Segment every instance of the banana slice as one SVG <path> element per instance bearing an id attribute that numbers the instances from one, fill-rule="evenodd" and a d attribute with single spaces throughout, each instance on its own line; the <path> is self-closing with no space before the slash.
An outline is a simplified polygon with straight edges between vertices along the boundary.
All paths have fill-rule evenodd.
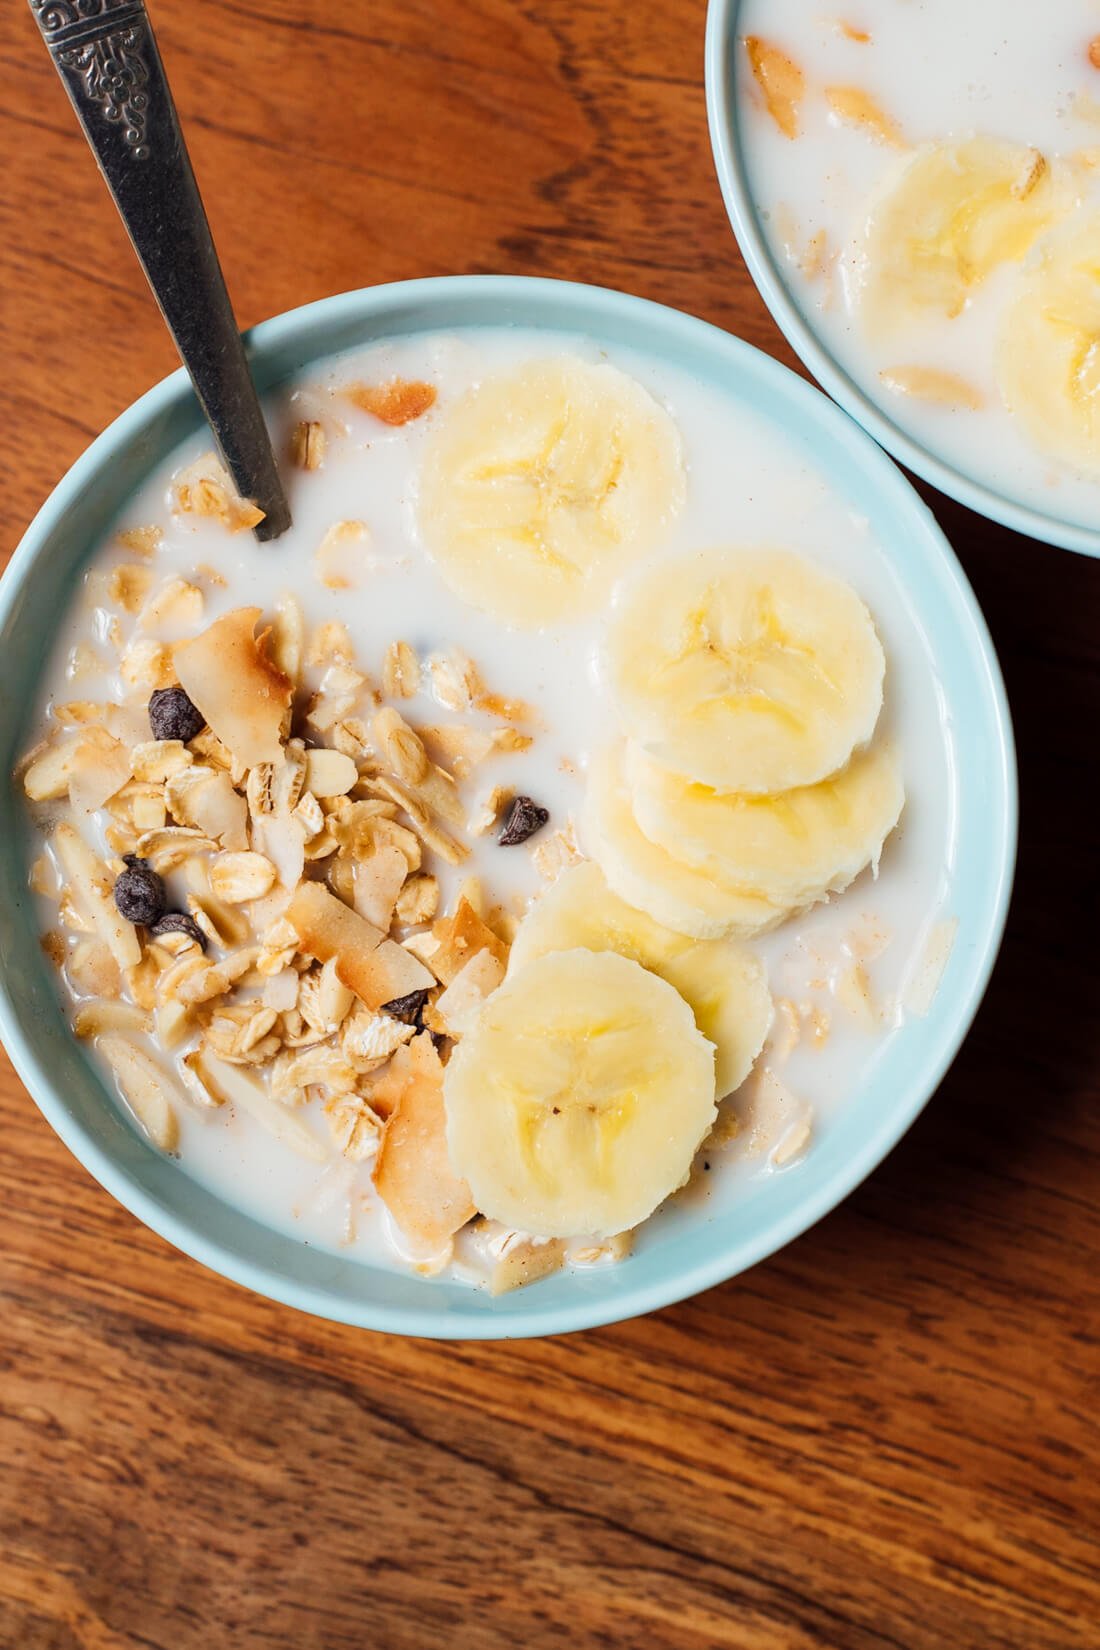
<path id="1" fill-rule="evenodd" d="M 507 979 L 487 1001 L 473 1027 L 455 1049 L 444 1075 L 449 1154 L 456 1173 L 468 1180 L 476 1207 L 485 1215 L 538 1237 L 608 1236 L 636 1226 L 688 1177 L 694 1154 L 716 1117 L 713 1047 L 696 1027 L 690 1008 L 672 987 L 634 962 L 612 953 L 573 950 L 539 957 Z"/>
<path id="2" fill-rule="evenodd" d="M 613 891 L 624 901 L 678 933 L 695 938 L 714 939 L 725 935 L 746 938 L 776 926 L 788 913 L 754 893 L 695 870 L 646 839 L 637 823 L 622 773 L 622 753 L 620 749 L 594 756 L 589 764 L 583 818 L 584 841 Z"/>
<path id="3" fill-rule="evenodd" d="M 941 143 L 922 147 L 891 180 L 873 204 L 848 267 L 854 294 L 870 334 L 880 340 L 895 336 L 930 314 L 952 319 L 963 311 L 972 293 L 997 267 L 1022 260 L 1038 236 L 1073 205 L 1074 191 L 1062 173 L 1055 173 L 1039 150 L 981 136 L 961 143 Z"/>
<path id="4" fill-rule="evenodd" d="M 1054 230 L 1036 249 L 1034 259 L 1021 274 L 1021 292 L 1007 313 L 998 347 L 998 370 L 1003 399 L 1042 450 L 1091 474 L 1100 474 L 1100 212 L 1091 211 Z"/>
<path id="5" fill-rule="evenodd" d="M 698 1028 L 716 1048 L 716 1092 L 721 1098 L 740 1086 L 749 1074 L 771 1026 L 772 1002 L 763 965 L 748 948 L 729 940 L 692 941 L 624 903 L 609 887 L 599 867 L 589 860 L 570 866 L 530 908 L 517 930 L 509 956 L 509 976 L 546 953 L 579 948 L 592 951 L 611 951 L 634 960 L 672 985 L 691 1006 Z"/>
<path id="6" fill-rule="evenodd" d="M 514 373 L 486 380 L 451 409 L 428 450 L 421 482 L 420 525 L 426 543 L 447 582 L 458 595 L 511 624 L 531 628 L 575 617 L 595 604 L 625 562 L 652 545 L 683 503 L 684 477 L 679 434 L 671 418 L 642 386 L 612 366 L 568 357 L 533 363 Z"/>
<path id="7" fill-rule="evenodd" d="M 885 840 L 898 822 L 904 797 L 899 764 L 893 748 L 879 743 L 855 754 L 840 772 L 817 784 L 770 795 L 723 794 L 670 773 L 635 747 L 628 748 L 624 770 L 639 827 L 651 841 L 702 873 L 715 875 L 751 889 L 776 906 L 799 908 L 846 888 L 868 864 L 877 864 Z"/>
<path id="8" fill-rule="evenodd" d="M 765 792 L 815 783 L 845 765 L 853 749 L 871 738 L 882 702 L 884 654 L 866 606 L 850 588 L 790 553 L 716 550 L 668 561 L 649 571 L 629 589 L 613 616 L 607 642 L 608 679 L 624 731 L 661 764 L 722 791 Z"/>

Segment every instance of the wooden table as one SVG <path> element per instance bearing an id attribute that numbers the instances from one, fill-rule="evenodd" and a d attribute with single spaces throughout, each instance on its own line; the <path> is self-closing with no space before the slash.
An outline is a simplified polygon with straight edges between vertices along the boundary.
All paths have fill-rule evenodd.
<path id="1" fill-rule="evenodd" d="M 930 1108 L 891 1158 L 842 1208 L 768 1264 L 685 1305 L 595 1334 L 502 1346 L 416 1344 L 328 1326 L 252 1297 L 177 1254 L 111 1201 L 61 1147 L 5 1064 L 0 1165 L 4 1347 L 0 1375 L 0 1639 L 3 1650 L 396 1650 L 646 1646 L 648 1650 L 1068 1650 L 1100 1644 L 1096 1546 L 1096 1157 L 1087 1109 L 1097 1101 L 1097 820 L 1084 783 L 1100 725 L 1100 569 L 1081 558 L 1037 546 L 935 501 L 990 619 L 1007 676 L 1020 745 L 1023 831 L 1018 886 L 1004 951 L 972 1036 Z M 345 287 L 448 271 L 506 271 L 604 282 L 696 312 L 795 364 L 751 285 L 728 229 L 709 156 L 702 90 L 703 0 L 435 0 L 158 0 L 158 28 L 242 325 Z M 4 550 L 91 436 L 174 363 L 171 349 L 24 7 L 0 11 L 5 84 L 0 316 L 7 415 L 0 440 Z"/>

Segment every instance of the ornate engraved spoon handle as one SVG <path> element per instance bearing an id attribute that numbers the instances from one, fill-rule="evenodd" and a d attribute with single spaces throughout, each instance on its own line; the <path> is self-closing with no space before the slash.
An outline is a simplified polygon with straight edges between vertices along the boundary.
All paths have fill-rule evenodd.
<path id="1" fill-rule="evenodd" d="M 195 388 L 226 465 L 241 495 L 254 500 L 266 515 L 254 531 L 262 541 L 278 537 L 291 522 L 272 449 L 144 0 L 30 0 L 30 5 Z"/>

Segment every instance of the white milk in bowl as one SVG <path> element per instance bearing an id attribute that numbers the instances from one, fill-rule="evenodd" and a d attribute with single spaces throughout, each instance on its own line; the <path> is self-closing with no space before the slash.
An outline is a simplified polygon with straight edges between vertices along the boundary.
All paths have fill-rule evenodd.
<path id="1" fill-rule="evenodd" d="M 124 1111 L 187 1174 L 272 1228 L 379 1265 L 452 1273 L 498 1291 L 660 1241 L 663 1205 L 686 1185 L 735 1189 L 755 1177 L 798 1172 L 909 1015 L 926 1011 L 954 936 L 949 881 L 955 783 L 933 656 L 881 543 L 802 450 L 733 398 L 663 362 L 580 338 L 506 328 L 414 335 L 319 364 L 269 400 L 267 414 L 286 465 L 294 527 L 273 545 L 254 541 L 254 514 L 198 439 L 170 455 L 93 555 L 45 670 L 34 747 L 23 766 L 44 942 L 75 1029 Z"/>
<path id="2" fill-rule="evenodd" d="M 832 357 L 896 426 L 931 455 L 1010 501 L 1076 527 L 1100 529 L 1100 12 L 1079 0 L 1059 0 L 1038 9 L 1028 0 L 978 0 L 809 8 L 799 0 L 745 0 L 738 13 L 737 70 L 739 121 L 751 199 L 795 303 Z"/>

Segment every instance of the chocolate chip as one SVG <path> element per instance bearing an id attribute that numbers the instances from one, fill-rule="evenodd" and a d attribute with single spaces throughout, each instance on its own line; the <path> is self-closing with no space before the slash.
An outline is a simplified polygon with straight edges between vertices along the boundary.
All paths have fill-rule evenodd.
<path id="1" fill-rule="evenodd" d="M 393 999 L 381 1005 L 381 1011 L 403 1023 L 411 1025 L 419 1025 L 421 1016 L 428 997 L 428 989 L 420 989 L 398 998 Z"/>
<path id="2" fill-rule="evenodd" d="M 166 903 L 165 886 L 160 876 L 143 860 L 132 854 L 125 856 L 126 869 L 117 878 L 114 888 L 114 899 L 119 912 L 127 921 L 151 928 L 163 915 Z"/>
<path id="3" fill-rule="evenodd" d="M 154 691 L 148 703 L 148 713 L 151 730 L 156 740 L 179 740 L 186 743 L 193 739 L 206 725 L 205 720 L 184 689 L 178 685 Z"/>
<path id="4" fill-rule="evenodd" d="M 546 825 L 549 819 L 549 811 L 528 796 L 518 795 L 514 800 L 508 812 L 503 829 L 498 839 L 500 845 L 508 846 L 521 844 Z"/>
<path id="5" fill-rule="evenodd" d="M 205 951 L 207 946 L 207 938 L 195 920 L 188 914 L 177 911 L 170 911 L 163 914 L 150 929 L 153 937 L 176 932 L 184 933 L 193 940 Z"/>

